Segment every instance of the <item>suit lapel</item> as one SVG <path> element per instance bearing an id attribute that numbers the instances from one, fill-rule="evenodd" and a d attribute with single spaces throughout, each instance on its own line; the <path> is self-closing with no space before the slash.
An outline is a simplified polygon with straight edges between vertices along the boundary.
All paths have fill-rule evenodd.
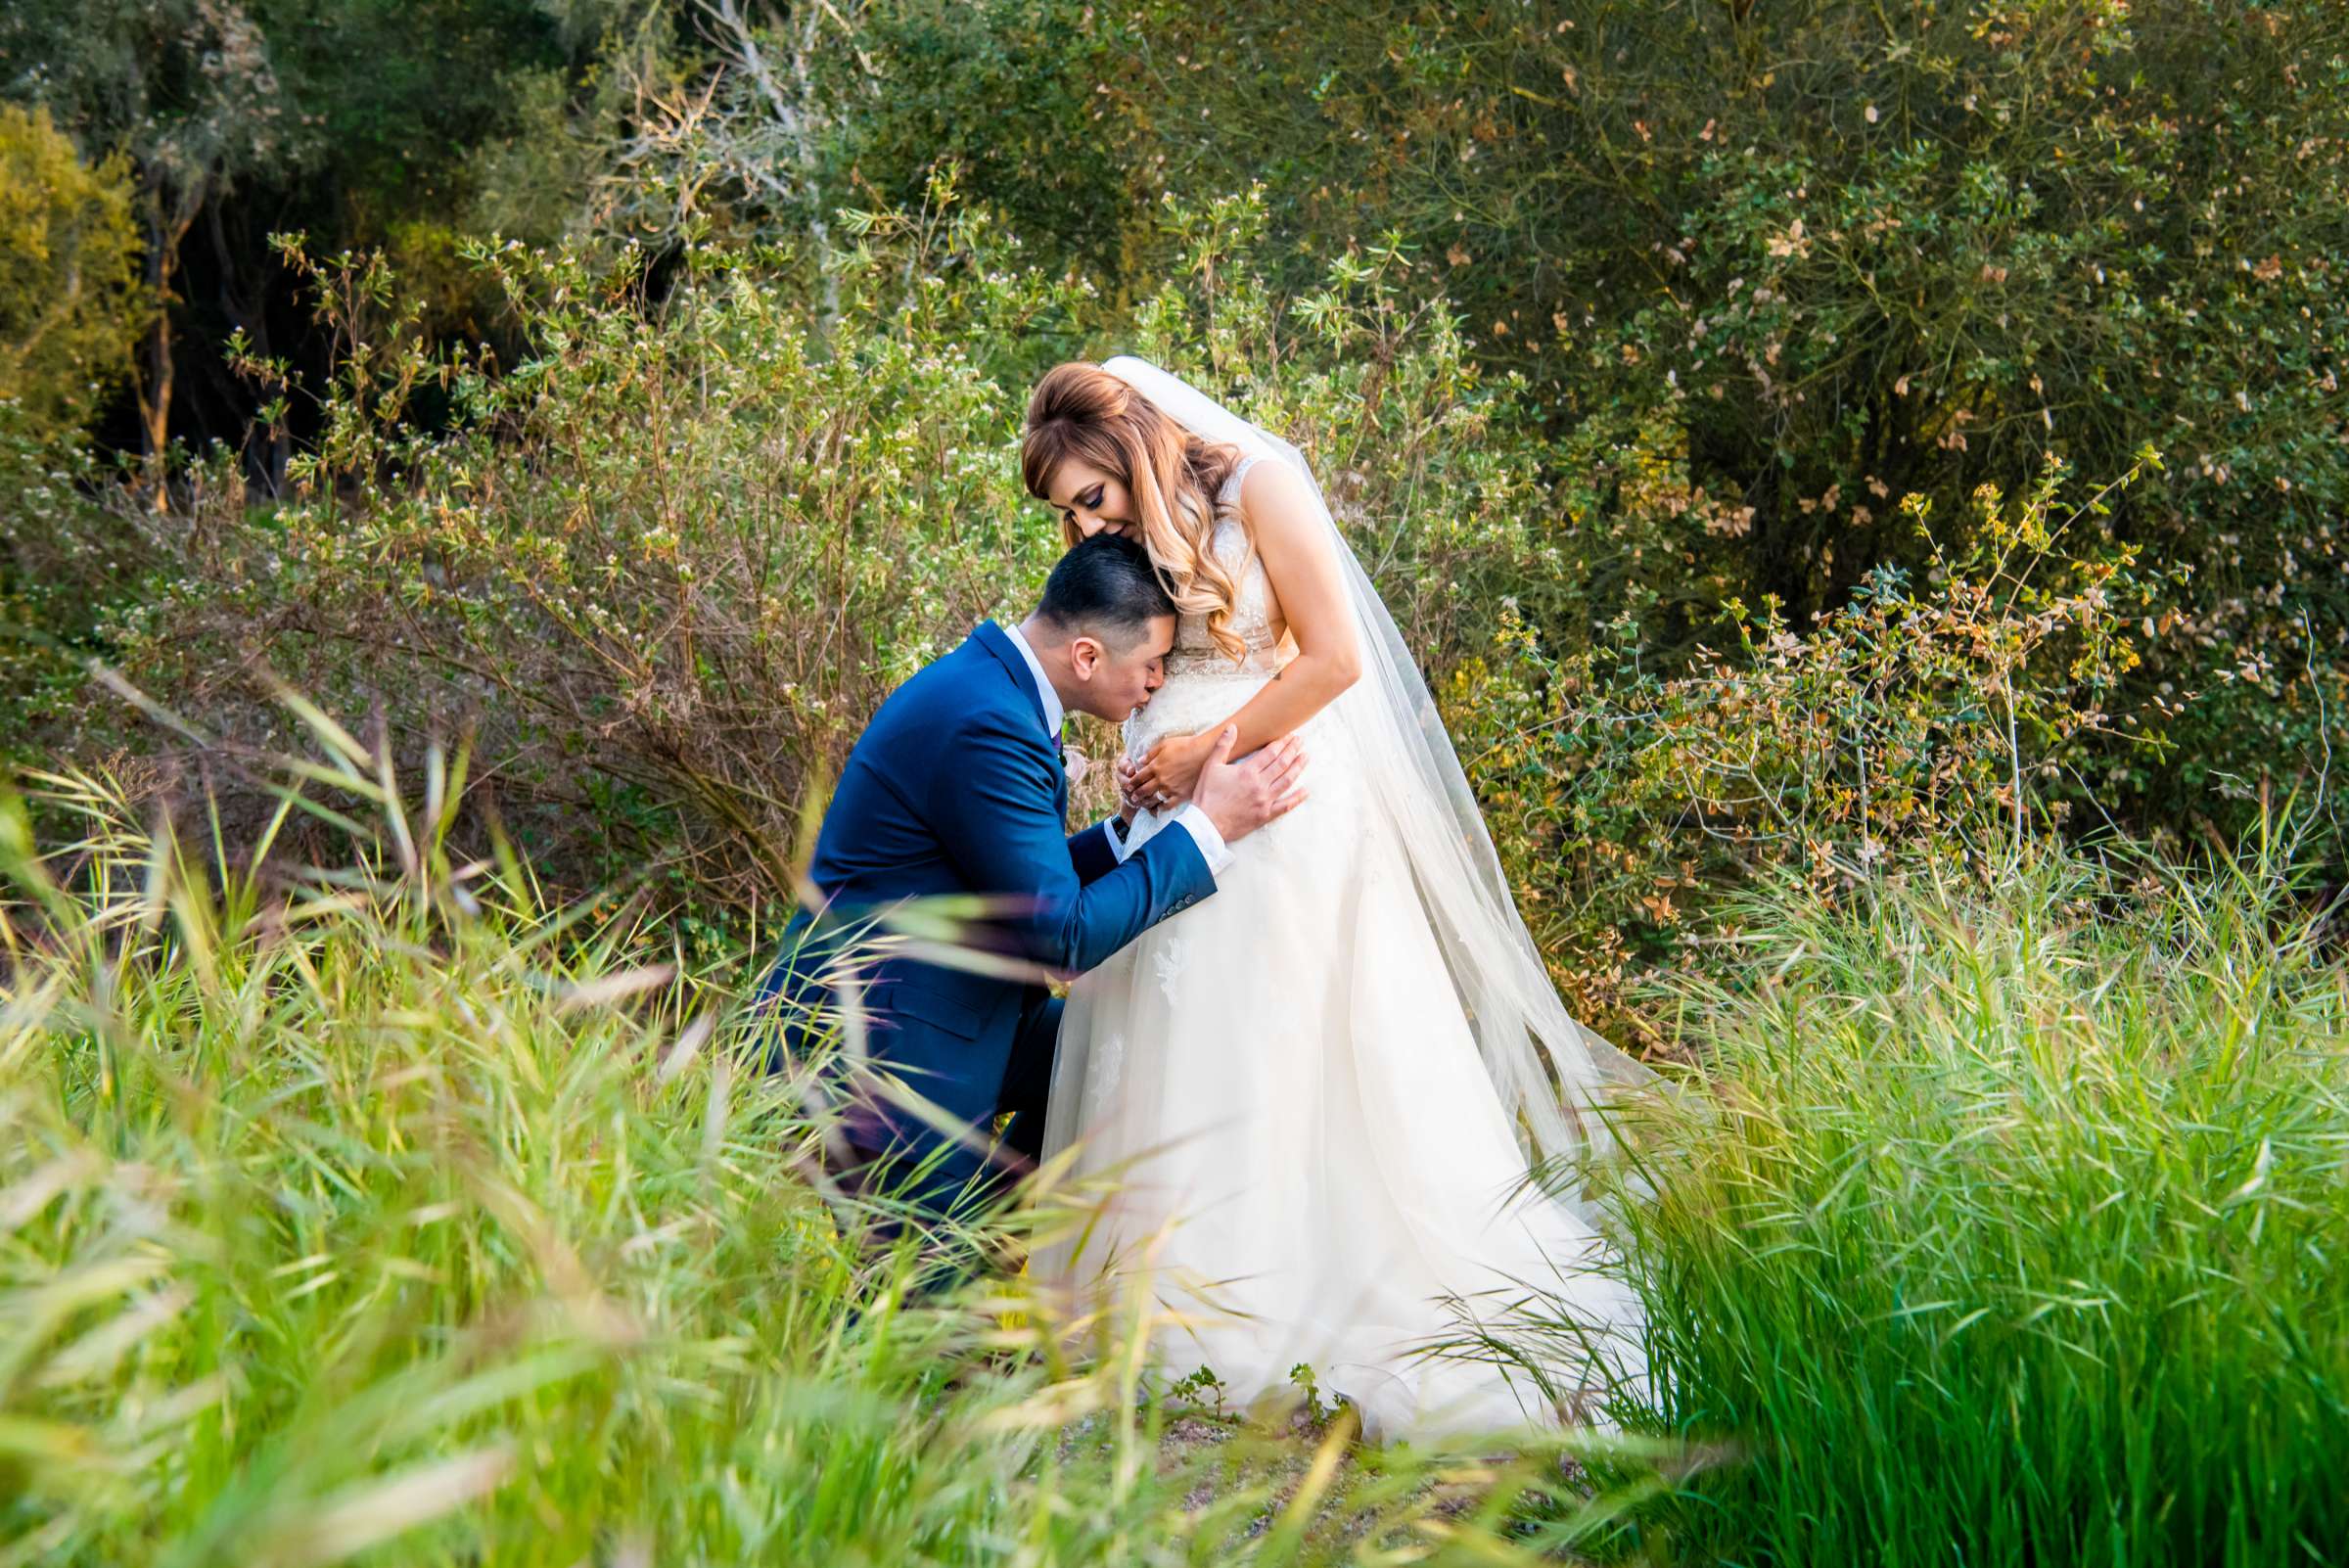
<path id="1" fill-rule="evenodd" d="M 982 622 L 972 634 L 972 640 L 993 657 L 1003 668 L 1026 700 L 1033 715 L 1037 734 L 1053 752 L 1054 797 L 1059 817 L 1065 824 L 1069 807 L 1068 781 L 1065 767 L 1060 764 L 1060 748 L 1054 737 L 1045 730 L 1045 709 L 1027 661 L 995 622 Z"/>
<path id="2" fill-rule="evenodd" d="M 1050 739 L 1049 732 L 1045 730 L 1044 706 L 1028 664 L 1003 630 L 993 621 L 980 623 L 972 637 L 1004 667 L 1018 688 L 1026 697 L 1034 713 L 1038 733 Z"/>

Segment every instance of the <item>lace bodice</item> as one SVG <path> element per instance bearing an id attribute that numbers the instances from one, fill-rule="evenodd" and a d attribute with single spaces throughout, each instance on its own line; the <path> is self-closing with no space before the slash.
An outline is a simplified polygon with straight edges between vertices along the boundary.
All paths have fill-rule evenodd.
<path id="1" fill-rule="evenodd" d="M 1181 616 L 1174 644 L 1166 666 L 1168 679 L 1222 674 L 1257 676 L 1275 670 L 1282 665 L 1279 609 L 1262 564 L 1250 547 L 1245 525 L 1239 514 L 1241 484 L 1246 473 L 1264 454 L 1244 454 L 1217 497 L 1218 518 L 1209 546 L 1225 569 L 1236 574 L 1237 597 L 1228 628 L 1247 642 L 1246 661 L 1238 666 L 1210 636 L 1205 616 Z"/>
<path id="2" fill-rule="evenodd" d="M 1228 718 L 1294 655 L 1268 577 L 1253 550 L 1237 504 L 1244 473 L 1261 454 L 1242 458 L 1218 498 L 1218 522 L 1209 542 L 1218 559 L 1236 576 L 1237 597 L 1229 626 L 1247 645 L 1246 657 L 1238 664 L 1209 636 L 1205 616 L 1184 615 L 1179 621 L 1174 645 L 1167 660 L 1165 685 L 1123 726 L 1128 758 L 1139 759 L 1163 736 L 1196 733 Z M 1276 833 L 1282 824 L 1272 824 L 1259 834 Z"/>

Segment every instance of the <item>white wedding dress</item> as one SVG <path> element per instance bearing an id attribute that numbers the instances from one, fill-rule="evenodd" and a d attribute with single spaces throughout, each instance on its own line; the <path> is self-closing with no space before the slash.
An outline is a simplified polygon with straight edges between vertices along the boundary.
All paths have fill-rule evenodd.
<path id="1" fill-rule="evenodd" d="M 1081 1238 L 1038 1251 L 1036 1271 L 1082 1292 L 1115 1278 L 1150 1292 L 1165 1314 L 1152 1338 L 1155 1361 L 1169 1379 L 1205 1365 L 1238 1406 L 1296 1392 L 1291 1368 L 1307 1363 L 1320 1392 L 1348 1398 L 1371 1441 L 1553 1422 L 1559 1416 L 1523 1377 L 1488 1361 L 1415 1353 L 1503 1310 L 1538 1289 L 1588 1326 L 1608 1364 L 1552 1367 L 1558 1385 L 1595 1394 L 1611 1381 L 1636 1389 L 1643 1374 L 1636 1298 L 1603 1268 L 1606 1247 L 1575 1209 L 1520 1186 L 1527 1165 L 1415 881 L 1404 834 L 1382 804 L 1359 724 L 1335 703 L 1302 726 L 1309 802 L 1236 844 L 1214 896 L 1161 923 L 1071 987 L 1044 1136 L 1046 1159 L 1075 1146 L 1073 1175 L 1121 1180 Z M 1161 737 L 1198 732 L 1233 715 L 1282 663 L 1279 611 L 1236 512 L 1247 458 L 1222 494 L 1214 549 L 1240 577 L 1232 627 L 1248 644 L 1241 666 L 1213 646 L 1201 618 L 1184 618 L 1162 689 L 1125 727 L 1126 754 L 1138 760 Z"/>

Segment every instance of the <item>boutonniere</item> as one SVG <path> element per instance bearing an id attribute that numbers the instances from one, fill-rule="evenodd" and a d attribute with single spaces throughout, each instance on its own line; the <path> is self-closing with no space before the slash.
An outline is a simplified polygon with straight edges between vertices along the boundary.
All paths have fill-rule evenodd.
<path id="1" fill-rule="evenodd" d="M 1090 767 L 1090 761 L 1080 750 L 1073 746 L 1063 745 L 1063 759 L 1067 779 L 1072 787 L 1081 786 Z"/>

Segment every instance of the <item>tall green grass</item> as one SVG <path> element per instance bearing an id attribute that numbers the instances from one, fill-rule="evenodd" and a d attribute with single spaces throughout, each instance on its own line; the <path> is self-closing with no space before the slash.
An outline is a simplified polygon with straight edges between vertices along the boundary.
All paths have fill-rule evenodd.
<path id="1" fill-rule="evenodd" d="M 1347 1428 L 1260 1434 L 1185 1422 L 1145 1394 L 1134 1323 L 1096 1325 L 1107 1355 L 1080 1365 L 1061 1356 L 1062 1330 L 1005 1280 L 915 1299 L 911 1248 L 860 1245 L 858 1216 L 809 1176 L 824 1119 L 800 1081 L 756 1071 L 733 998 L 746 975 L 683 975 L 638 932 L 536 906 L 525 866 L 449 863 L 446 835 L 464 781 L 436 758 L 421 808 L 403 800 L 386 761 L 311 713 L 329 758 L 304 769 L 372 816 L 343 816 L 355 855 L 340 869 L 299 872 L 267 853 L 252 863 L 141 821 L 101 778 L 40 777 L 40 820 L 74 828 L 37 847 L 23 799 L 0 796 L 0 1564 L 869 1564 L 1514 1562 L 1576 1538 L 1584 1514 L 1551 1448 L 1526 1441 L 1492 1464 L 1461 1453 L 1352 1452 Z"/>
<path id="2" fill-rule="evenodd" d="M 2343 972 L 2258 859 L 2193 877 L 2046 853 L 1979 881 L 1929 869 L 1829 904 L 1796 889 L 1759 897 L 1747 907 L 1738 984 L 1689 983 L 1676 993 L 1681 1031 L 1707 1063 L 1711 1089 L 1649 1147 L 1658 1201 L 1629 1210 L 1667 1423 L 1736 1455 L 1685 1482 L 1675 1532 L 1695 1558 L 1763 1564 L 2313 1564 L 2349 1555 L 2349 1075 Z"/>
<path id="3" fill-rule="evenodd" d="M 737 1002 L 747 972 L 695 973 L 639 928 L 539 905 L 526 865 L 449 859 L 464 766 L 435 761 L 413 805 L 383 759 L 309 711 L 328 760 L 296 769 L 358 815 L 291 790 L 286 804 L 350 834 L 346 864 L 302 870 L 271 848 L 248 858 L 138 816 L 103 778 L 38 777 L 42 844 L 22 799 L 0 804 L 0 1564 L 643 1563 L 1506 1563 L 1565 1552 L 1746 1563 L 2291 1563 L 2334 1560 L 2349 1536 L 2349 1066 L 2343 971 L 2258 864 L 2194 879 L 2044 853 L 1982 883 L 1915 871 L 1829 904 L 1798 890 L 1752 896 L 1742 953 L 1671 998 L 1709 1082 L 1635 1135 L 1654 1195 L 1622 1208 L 1650 1323 L 1659 1423 L 1687 1446 L 1576 1444 L 1616 1490 L 1561 1479 L 1562 1443 L 1513 1436 L 1503 1453 L 1351 1447 L 1347 1421 L 1264 1432 L 1194 1419 L 1151 1391 L 1137 1305 L 1071 1323 L 1012 1276 L 919 1293 L 917 1238 L 867 1245 L 861 1209 L 819 1179 L 826 1112 L 806 1080 L 762 1072 Z"/>

